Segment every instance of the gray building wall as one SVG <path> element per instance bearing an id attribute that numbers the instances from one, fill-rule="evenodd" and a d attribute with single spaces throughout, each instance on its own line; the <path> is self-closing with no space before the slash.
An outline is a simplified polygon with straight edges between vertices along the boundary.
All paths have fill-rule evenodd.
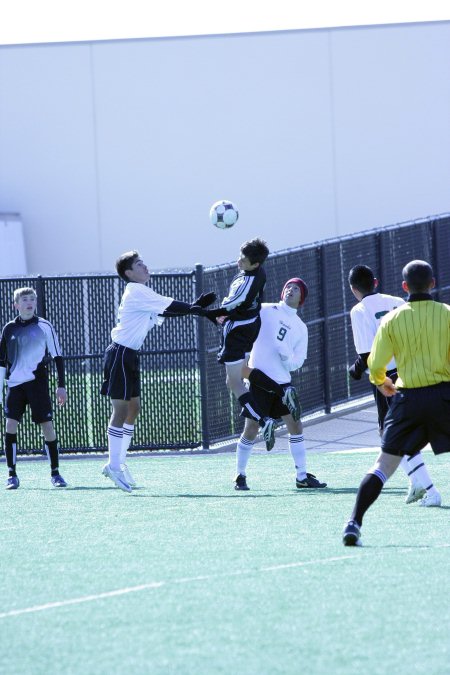
<path id="1" fill-rule="evenodd" d="M 450 21 L 437 23 L 239 35 L 0 47 L 0 212 L 18 212 L 22 215 L 29 272 L 42 274 L 112 270 L 115 257 L 124 250 L 138 248 L 151 268 L 189 267 L 198 261 L 208 265 L 235 260 L 242 240 L 261 235 L 274 251 L 328 237 L 449 211 L 450 156 Z M 222 232 L 209 225 L 209 205 L 221 198 L 234 199 L 241 213 L 236 227 Z"/>

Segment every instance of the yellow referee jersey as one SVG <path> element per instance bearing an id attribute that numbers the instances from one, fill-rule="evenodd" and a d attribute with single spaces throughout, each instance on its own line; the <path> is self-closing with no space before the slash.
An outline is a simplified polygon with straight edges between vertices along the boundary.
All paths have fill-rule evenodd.
<path id="1" fill-rule="evenodd" d="M 410 301 L 389 313 L 382 321 L 376 334 L 368 360 L 371 382 L 377 385 L 384 383 L 387 365 L 393 356 L 397 365 L 398 378 L 395 386 L 399 388 L 418 388 L 437 384 L 444 381 L 450 381 L 450 306 L 445 304 L 426 299 Z"/>

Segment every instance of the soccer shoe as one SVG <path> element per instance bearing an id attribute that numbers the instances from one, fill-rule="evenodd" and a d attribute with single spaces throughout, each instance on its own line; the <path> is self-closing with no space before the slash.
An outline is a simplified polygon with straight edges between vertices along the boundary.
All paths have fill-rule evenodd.
<path id="1" fill-rule="evenodd" d="M 235 481 L 235 485 L 234 489 L 237 490 L 247 491 L 249 488 L 246 482 L 246 476 L 241 474 L 240 474 L 236 477 Z"/>
<path id="2" fill-rule="evenodd" d="M 102 468 L 102 473 L 105 477 L 110 478 L 117 487 L 126 492 L 131 493 L 132 489 L 125 479 L 123 471 L 113 471 L 108 463 Z"/>
<path id="3" fill-rule="evenodd" d="M 430 495 L 426 494 L 421 500 L 419 504 L 419 506 L 428 507 L 440 507 L 441 505 L 441 495 L 438 493 L 437 493 Z"/>
<path id="4" fill-rule="evenodd" d="M 137 485 L 137 484 L 128 467 L 127 464 L 121 464 L 121 469 L 124 475 L 126 481 L 129 485 L 133 487 Z"/>
<path id="5" fill-rule="evenodd" d="M 6 489 L 9 490 L 18 489 L 18 488 L 20 484 L 19 478 L 16 476 L 9 476 L 6 483 Z"/>
<path id="6" fill-rule="evenodd" d="M 409 487 L 408 493 L 405 499 L 405 503 L 408 504 L 413 503 L 421 499 L 426 494 L 426 490 L 419 486 L 415 486 L 411 483 Z"/>
<path id="7" fill-rule="evenodd" d="M 361 546 L 362 544 L 360 537 L 361 537 L 360 528 L 354 520 L 350 520 L 345 527 L 343 533 L 343 544 L 346 546 Z"/>
<path id="8" fill-rule="evenodd" d="M 287 406 L 291 415 L 295 421 L 299 421 L 301 414 L 301 407 L 297 392 L 294 386 L 290 386 L 285 389 L 284 397 L 283 395 L 282 399 L 282 403 Z"/>
<path id="9" fill-rule="evenodd" d="M 266 444 L 267 451 L 270 451 L 273 447 L 275 443 L 275 427 L 276 423 L 274 419 L 266 417 L 262 419 L 264 423 L 261 429 L 262 436 Z"/>
<path id="10" fill-rule="evenodd" d="M 67 487 L 67 484 L 63 477 L 59 474 L 57 474 L 51 476 L 51 482 L 54 487 L 58 488 L 62 488 Z"/>
<path id="11" fill-rule="evenodd" d="M 327 485 L 327 483 L 323 483 L 318 480 L 313 474 L 307 472 L 306 478 L 301 480 L 297 478 L 296 481 L 296 488 L 325 488 Z"/>

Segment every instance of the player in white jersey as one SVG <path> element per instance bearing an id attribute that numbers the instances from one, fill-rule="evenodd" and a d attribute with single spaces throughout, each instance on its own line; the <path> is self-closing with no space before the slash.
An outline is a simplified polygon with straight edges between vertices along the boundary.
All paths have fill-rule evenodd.
<path id="1" fill-rule="evenodd" d="M 6 421 L 5 452 L 9 475 L 5 488 L 9 490 L 17 489 L 20 483 L 16 470 L 17 438 L 18 427 L 26 408 L 30 406 L 33 422 L 40 424 L 45 441 L 45 447 L 51 466 L 51 482 L 54 487 L 61 488 L 67 485 L 59 471 L 59 454 L 55 431 L 52 419 L 52 406 L 49 394 L 48 364 L 53 358 L 58 372 L 57 403 L 62 406 L 66 401 L 64 363 L 57 335 L 51 323 L 36 315 L 37 296 L 34 288 L 24 287 L 14 291 L 14 302 L 18 315 L 15 320 L 10 322 L 3 328 L 0 344 L 0 398 L 3 391 L 4 378 L 8 387 L 4 410 Z"/>
<path id="2" fill-rule="evenodd" d="M 214 302 L 216 298 L 215 293 L 204 293 L 191 304 L 175 300 L 157 293 L 146 285 L 150 277 L 148 269 L 137 251 L 130 251 L 121 255 L 116 262 L 117 273 L 127 284 L 118 311 L 118 322 L 111 332 L 112 343 L 106 349 L 104 361 L 104 379 L 101 389 L 102 394 L 110 397 L 113 411 L 107 428 L 109 461 L 103 468 L 103 475 L 109 478 L 121 489 L 131 493 L 132 486 L 136 484 L 126 464 L 126 455 L 131 442 L 135 422 L 140 410 L 140 379 L 138 350 L 141 348 L 149 330 L 163 322 L 165 316 L 181 316 L 189 314 L 199 315 L 201 309 Z"/>
<path id="3" fill-rule="evenodd" d="M 378 281 L 370 267 L 363 265 L 356 265 L 350 270 L 348 279 L 351 290 L 358 302 L 351 310 L 350 315 L 355 347 L 358 357 L 349 369 L 349 373 L 353 379 L 359 380 L 367 370 L 367 362 L 377 330 L 383 317 L 391 311 L 405 303 L 402 298 L 377 292 Z M 410 480 L 410 487 L 405 501 L 409 504 L 423 498 L 426 492 L 428 497 L 437 493 L 424 462 L 423 457 L 420 452 L 412 457 L 406 456 L 402 459 L 401 465 Z M 384 396 L 375 385 L 371 385 L 377 406 L 380 436 L 383 430 L 384 421 L 391 402 L 389 398 Z M 387 366 L 387 375 L 395 382 L 397 375 L 396 364 L 393 358 Z M 425 499 L 423 505 L 432 502 Z"/>
<path id="4" fill-rule="evenodd" d="M 300 418 L 294 419 L 283 399 L 285 393 L 291 382 L 291 372 L 301 367 L 307 355 L 308 337 L 307 327 L 298 315 L 298 310 L 304 303 L 308 290 L 304 281 L 297 277 L 287 281 L 283 289 L 280 303 L 263 303 L 261 309 L 261 327 L 251 352 L 248 366 L 243 366 L 242 375 L 250 382 L 250 390 L 263 413 L 274 418 L 281 418 L 286 425 L 289 435 L 289 448 L 295 464 L 297 488 L 326 488 L 326 483 L 319 482 L 314 475 L 306 472 L 306 450 L 303 435 L 303 428 Z M 244 407 L 243 413 L 246 418 L 244 430 L 237 444 L 237 475 L 235 481 L 235 490 L 249 490 L 246 480 L 246 468 L 258 431 L 258 423 L 247 415 Z M 270 378 L 266 383 L 264 374 Z"/>

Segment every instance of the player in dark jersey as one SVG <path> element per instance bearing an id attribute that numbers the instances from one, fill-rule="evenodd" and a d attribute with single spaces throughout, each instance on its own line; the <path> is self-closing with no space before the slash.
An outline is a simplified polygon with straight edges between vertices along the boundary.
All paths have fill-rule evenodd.
<path id="1" fill-rule="evenodd" d="M 17 489 L 20 483 L 16 471 L 17 429 L 28 404 L 30 407 L 33 421 L 41 426 L 45 441 L 45 447 L 51 466 L 51 482 L 54 487 L 66 487 L 67 484 L 59 472 L 59 455 L 55 431 L 53 425 L 52 406 L 50 398 L 47 365 L 53 357 L 58 372 L 57 403 L 64 406 L 66 399 L 64 364 L 57 336 L 51 323 L 35 315 L 37 300 L 37 295 L 33 288 L 25 287 L 17 289 L 14 293 L 14 303 L 19 316 L 4 326 L 0 343 L 0 393 L 3 393 L 3 383 L 6 378 L 7 392 L 4 410 L 6 420 L 5 451 L 9 475 L 6 484 L 8 490 Z"/>
<path id="2" fill-rule="evenodd" d="M 262 415 L 251 392 L 246 388 L 242 378 L 242 365 L 248 361 L 250 352 L 259 332 L 261 324 L 260 311 L 266 279 L 265 271 L 263 265 L 269 253 L 268 245 L 263 240 L 256 238 L 242 244 L 237 264 L 240 272 L 232 279 L 227 296 L 223 299 L 219 308 L 204 311 L 202 314 L 222 325 L 222 335 L 218 361 L 225 365 L 227 386 L 233 393 L 242 406 L 244 415 L 258 422 L 268 451 L 274 446 L 275 419 Z"/>

